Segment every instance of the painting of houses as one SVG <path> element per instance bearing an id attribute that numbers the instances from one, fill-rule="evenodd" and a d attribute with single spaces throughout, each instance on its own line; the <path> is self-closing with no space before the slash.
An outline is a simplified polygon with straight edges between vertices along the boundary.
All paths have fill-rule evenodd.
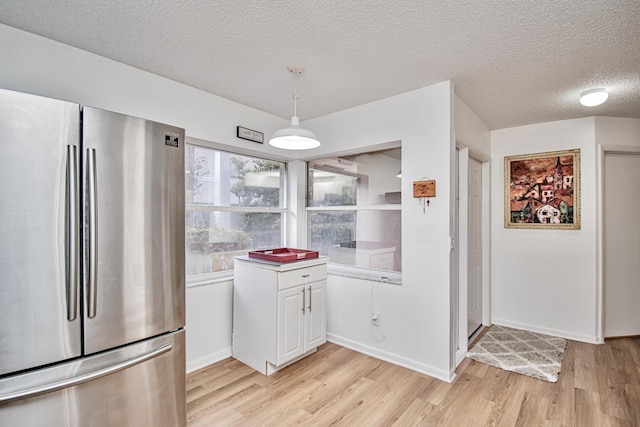
<path id="1" fill-rule="evenodd" d="M 505 228 L 539 228 L 580 229 L 580 188 L 579 184 L 580 170 L 580 150 L 570 150 L 505 157 Z"/>

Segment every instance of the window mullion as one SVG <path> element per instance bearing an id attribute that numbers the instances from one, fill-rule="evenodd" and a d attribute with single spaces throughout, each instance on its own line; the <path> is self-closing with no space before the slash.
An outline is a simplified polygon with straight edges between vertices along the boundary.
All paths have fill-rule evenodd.
<path id="1" fill-rule="evenodd" d="M 254 207 L 236 206 L 221 206 L 217 205 L 197 204 L 187 204 L 186 207 L 187 210 L 196 211 L 217 211 L 240 212 L 269 213 L 286 213 L 287 209 L 285 208 Z"/>

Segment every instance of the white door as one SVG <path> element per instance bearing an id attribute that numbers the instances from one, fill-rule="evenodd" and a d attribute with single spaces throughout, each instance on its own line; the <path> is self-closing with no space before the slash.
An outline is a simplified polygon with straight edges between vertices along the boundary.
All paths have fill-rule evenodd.
<path id="1" fill-rule="evenodd" d="M 469 156 L 468 171 L 468 331 L 470 337 L 482 324 L 482 166 L 480 162 L 470 157 Z"/>
<path id="2" fill-rule="evenodd" d="M 326 285 L 326 281 L 320 281 L 307 286 L 307 309 L 305 317 L 306 326 L 306 334 L 305 351 L 318 347 L 326 342 L 326 326 L 325 303 L 326 298 L 325 293 Z"/>
<path id="3" fill-rule="evenodd" d="M 605 153 L 604 159 L 603 200 L 604 226 L 604 285 L 604 337 L 640 335 L 640 254 L 640 228 L 638 224 L 638 215 L 640 208 L 640 154 L 627 153 L 623 154 L 613 153 Z"/>
<path id="4" fill-rule="evenodd" d="M 276 364 L 279 365 L 296 357 L 304 354 L 304 315 L 303 311 L 305 291 L 304 286 L 300 286 L 278 292 L 277 325 L 277 351 Z"/>

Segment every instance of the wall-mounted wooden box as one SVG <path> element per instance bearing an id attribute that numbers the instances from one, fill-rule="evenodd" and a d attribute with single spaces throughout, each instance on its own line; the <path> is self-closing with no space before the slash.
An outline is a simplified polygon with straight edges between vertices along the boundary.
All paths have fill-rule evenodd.
<path id="1" fill-rule="evenodd" d="M 425 180 L 423 181 L 415 181 L 413 184 L 413 197 L 415 198 L 436 197 L 436 180 Z"/>

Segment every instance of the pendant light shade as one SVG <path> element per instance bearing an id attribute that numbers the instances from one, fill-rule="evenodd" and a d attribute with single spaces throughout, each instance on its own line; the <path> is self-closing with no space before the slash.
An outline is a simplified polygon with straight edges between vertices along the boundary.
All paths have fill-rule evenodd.
<path id="1" fill-rule="evenodd" d="M 269 141 L 269 144 L 277 148 L 291 150 L 302 150 L 311 149 L 319 147 L 321 143 L 313 132 L 300 127 L 300 121 L 297 115 L 297 106 L 298 94 L 294 89 L 293 101 L 294 99 L 294 114 L 291 119 L 291 123 L 290 127 L 281 129 L 275 132 Z M 302 67 L 290 65 L 286 69 L 295 76 L 300 76 L 304 70 Z"/>
<path id="2" fill-rule="evenodd" d="M 281 129 L 275 132 L 269 142 L 269 144 L 277 148 L 292 150 L 300 150 L 311 149 L 319 147 L 321 144 L 314 133 L 299 126 L 299 119 L 297 116 L 293 116 L 291 120 L 291 126 L 286 128 Z"/>

